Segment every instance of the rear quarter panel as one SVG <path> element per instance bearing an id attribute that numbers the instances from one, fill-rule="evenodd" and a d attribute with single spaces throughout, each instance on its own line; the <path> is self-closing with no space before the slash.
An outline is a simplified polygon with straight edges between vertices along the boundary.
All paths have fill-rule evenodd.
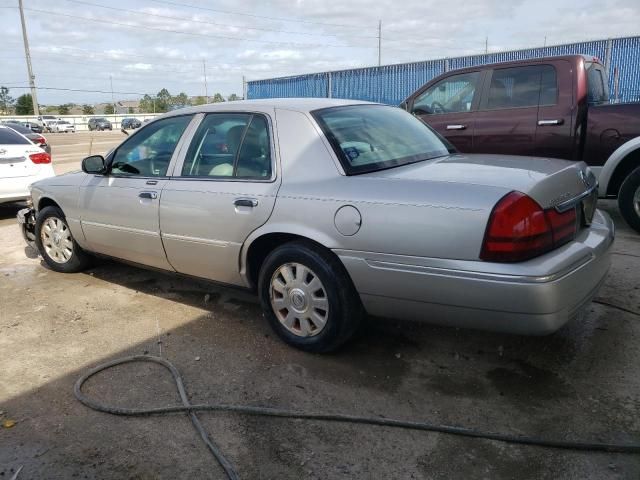
<path id="1" fill-rule="evenodd" d="M 262 231 L 280 231 L 294 233 L 313 239 L 332 249 L 380 252 L 402 255 L 465 259 L 477 259 L 489 214 L 498 199 L 508 192 L 504 188 L 442 182 L 380 179 L 361 175 L 347 176 L 341 173 L 338 160 L 325 142 L 312 121 L 306 114 L 280 110 L 277 114 L 277 125 L 282 165 L 283 180 L 271 218 Z M 360 230 L 352 236 L 342 235 L 335 226 L 336 211 L 346 205 L 353 205 L 362 217 Z"/>

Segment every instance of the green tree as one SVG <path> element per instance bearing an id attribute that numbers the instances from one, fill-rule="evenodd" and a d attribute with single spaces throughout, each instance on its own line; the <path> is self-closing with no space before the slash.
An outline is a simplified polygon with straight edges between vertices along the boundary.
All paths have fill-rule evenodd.
<path id="1" fill-rule="evenodd" d="M 82 111 L 83 115 L 93 115 L 95 112 L 94 107 L 90 105 L 86 104 L 84 106 L 83 104 Z"/>
<path id="2" fill-rule="evenodd" d="M 193 101 L 192 104 L 197 106 L 199 105 L 203 105 L 207 103 L 207 98 L 204 96 L 196 96 Z"/>
<path id="3" fill-rule="evenodd" d="M 63 115 L 67 115 L 69 114 L 70 106 L 67 104 L 63 104 L 58 107 L 58 114 Z"/>
<path id="4" fill-rule="evenodd" d="M 171 94 L 169 92 L 166 88 L 162 88 L 158 93 L 156 97 L 156 112 L 167 112 L 171 104 L 172 98 Z"/>
<path id="5" fill-rule="evenodd" d="M 0 89 L 0 113 L 8 114 L 10 109 L 13 105 L 15 101 L 9 94 L 9 89 L 3 85 Z"/>
<path id="6" fill-rule="evenodd" d="M 45 112 L 46 113 L 50 114 L 48 113 L 54 114 L 52 113 L 57 113 L 58 107 L 56 106 L 49 105 L 44 108 Z"/>
<path id="7" fill-rule="evenodd" d="M 188 96 L 183 92 L 181 92 L 181 93 L 171 98 L 171 105 L 174 107 L 178 107 L 178 108 L 190 105 L 190 101 Z"/>
<path id="8" fill-rule="evenodd" d="M 219 93 L 216 93 L 213 97 L 213 103 L 217 103 L 224 102 L 225 100 L 223 96 Z"/>
<path id="9" fill-rule="evenodd" d="M 104 114 L 111 115 L 109 114 L 114 114 L 115 112 L 114 106 L 111 104 L 107 104 L 104 109 Z"/>
<path id="10" fill-rule="evenodd" d="M 134 112 L 134 108 L 132 107 L 128 107 L 128 114 L 133 114 Z"/>
<path id="11" fill-rule="evenodd" d="M 139 105 L 139 109 L 141 113 L 153 113 L 155 110 L 155 102 L 154 98 L 147 94 L 140 100 Z"/>
<path id="12" fill-rule="evenodd" d="M 23 94 L 17 98 L 15 110 L 17 115 L 32 115 L 34 114 L 32 98 L 31 94 Z"/>
<path id="13" fill-rule="evenodd" d="M 239 100 L 242 98 L 240 97 L 234 93 L 233 93 L 228 97 L 228 101 L 234 101 Z"/>

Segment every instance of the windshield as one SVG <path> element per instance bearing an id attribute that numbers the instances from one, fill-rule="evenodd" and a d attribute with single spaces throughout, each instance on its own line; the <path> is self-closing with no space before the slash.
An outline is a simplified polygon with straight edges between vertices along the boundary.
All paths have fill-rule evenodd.
<path id="1" fill-rule="evenodd" d="M 396 107 L 377 105 L 352 105 L 354 106 L 333 107 L 311 112 L 328 139 L 348 175 L 375 171 L 439 157 L 451 153 L 452 148 L 425 124 L 414 116 Z"/>

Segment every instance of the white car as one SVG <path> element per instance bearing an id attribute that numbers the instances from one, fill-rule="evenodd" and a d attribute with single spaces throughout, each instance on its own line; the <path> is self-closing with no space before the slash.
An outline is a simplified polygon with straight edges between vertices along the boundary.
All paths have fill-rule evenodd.
<path id="1" fill-rule="evenodd" d="M 4 203 L 28 199 L 30 195 L 29 186 L 34 182 L 55 175 L 51 161 L 51 155 L 22 135 L 7 127 L 0 125 L 0 203 Z"/>
<path id="2" fill-rule="evenodd" d="M 75 126 L 69 122 L 64 120 L 59 120 L 49 124 L 49 128 L 52 132 L 59 133 L 75 133 Z"/>

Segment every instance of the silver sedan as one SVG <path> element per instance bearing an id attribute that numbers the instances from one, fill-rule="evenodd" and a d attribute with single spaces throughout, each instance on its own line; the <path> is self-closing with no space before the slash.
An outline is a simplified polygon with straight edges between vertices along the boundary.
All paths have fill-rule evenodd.
<path id="1" fill-rule="evenodd" d="M 414 319 L 447 325 L 530 334 L 549 334 L 576 316 L 601 286 L 609 267 L 614 228 L 610 217 L 596 209 L 596 181 L 586 164 L 538 158 L 458 154 L 423 122 L 398 108 L 362 102 L 325 99 L 282 99 L 237 102 L 188 108 L 162 115 L 139 129 L 107 156 L 86 157 L 81 171 L 37 182 L 32 188 L 33 209 L 19 212 L 26 238 L 33 239 L 48 267 L 60 272 L 78 272 L 89 266 L 93 255 L 113 257 L 147 266 L 256 290 L 268 321 L 285 342 L 308 351 L 331 351 L 349 339 L 369 315 Z"/>

